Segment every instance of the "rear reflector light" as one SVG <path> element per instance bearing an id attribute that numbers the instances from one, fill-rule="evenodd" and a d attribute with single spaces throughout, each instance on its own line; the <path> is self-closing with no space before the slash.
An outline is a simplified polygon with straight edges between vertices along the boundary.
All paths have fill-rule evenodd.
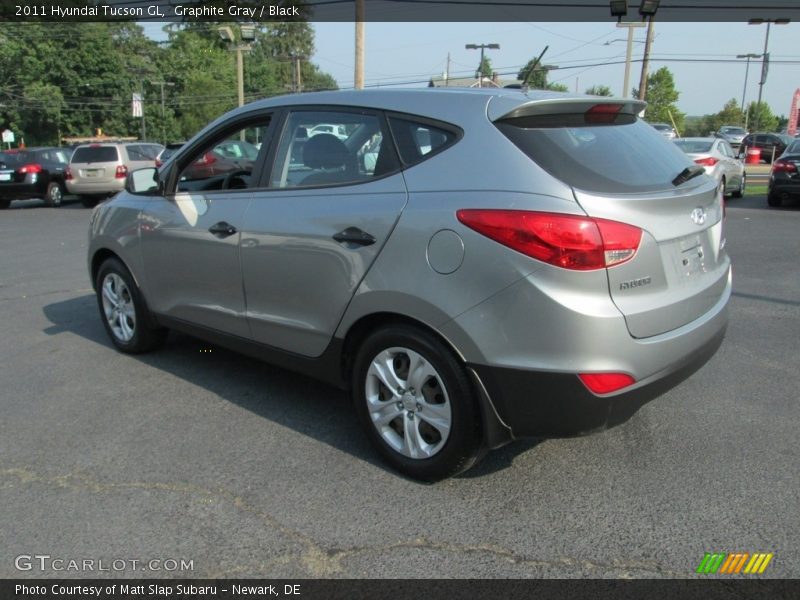
<path id="1" fill-rule="evenodd" d="M 789 173 L 798 173 L 797 166 L 792 162 L 784 160 L 778 160 L 773 163 L 772 169 L 772 173 L 782 172 Z"/>
<path id="2" fill-rule="evenodd" d="M 583 374 L 579 374 L 579 378 L 590 391 L 596 394 L 605 394 L 617 391 L 627 387 L 635 383 L 635 379 L 629 375 L 624 373 L 587 373 Z"/>
<path id="3" fill-rule="evenodd" d="M 128 173 L 128 169 L 127 166 L 123 165 L 119 165 L 116 167 L 115 178 L 121 179 L 122 178 L 126 178 Z"/>
<path id="4" fill-rule="evenodd" d="M 720 161 L 716 158 L 712 157 L 707 157 L 705 158 L 699 158 L 694 160 L 695 163 L 704 166 L 714 166 Z"/>
<path id="5" fill-rule="evenodd" d="M 72 174 L 71 169 L 69 166 L 65 168 L 65 180 L 69 180 L 68 181 L 73 179 L 73 175 Z"/>
<path id="6" fill-rule="evenodd" d="M 613 221 L 572 215 L 512 210 L 475 209 L 457 210 L 457 218 L 463 224 L 495 241 L 533 258 L 562 268 L 574 270 L 595 270 L 624 263 L 633 257 L 641 243 L 642 230 L 633 226 Z"/>
<path id="7" fill-rule="evenodd" d="M 44 169 L 40 164 L 32 163 L 24 165 L 18 169 L 19 173 L 24 174 L 33 173 L 31 174 L 39 173 Z"/>

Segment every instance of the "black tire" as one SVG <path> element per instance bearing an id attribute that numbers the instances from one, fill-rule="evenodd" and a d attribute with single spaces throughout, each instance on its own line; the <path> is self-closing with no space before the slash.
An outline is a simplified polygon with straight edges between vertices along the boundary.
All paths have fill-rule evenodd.
<path id="1" fill-rule="evenodd" d="M 731 197 L 736 198 L 741 198 L 744 196 L 746 185 L 746 174 L 743 172 L 739 188 L 731 193 Z"/>
<path id="2" fill-rule="evenodd" d="M 108 334 L 113 344 L 122 352 L 134 354 L 151 351 L 163 345 L 167 335 L 167 330 L 153 325 L 153 320 L 148 310 L 143 297 L 128 269 L 117 258 L 109 258 L 103 263 L 98 271 L 96 282 L 96 296 L 101 319 Z M 115 332 L 106 313 L 103 296 L 108 277 L 111 283 L 122 281 L 125 286 L 115 286 L 115 293 L 124 301 L 126 306 L 132 306 L 134 318 L 125 320 L 126 325 L 132 334 L 128 340 L 119 332 Z M 122 318 L 116 322 L 121 323 Z"/>
<path id="3" fill-rule="evenodd" d="M 80 200 L 83 206 L 87 208 L 94 208 L 100 202 L 102 198 L 94 196 L 80 196 Z"/>
<path id="4" fill-rule="evenodd" d="M 358 351 L 352 373 L 352 396 L 358 417 L 368 437 L 379 453 L 393 468 L 414 479 L 430 482 L 441 480 L 458 474 L 473 466 L 482 455 L 482 432 L 480 407 L 466 370 L 454 353 L 432 334 L 422 329 L 402 324 L 395 324 L 378 330 L 365 339 Z M 371 364 L 382 352 L 407 348 L 422 357 L 433 369 L 437 377 L 429 377 L 421 387 L 440 391 L 434 398 L 447 398 L 450 410 L 450 428 L 446 438 L 440 438 L 441 447 L 429 457 L 413 458 L 392 447 L 373 423 L 368 404 L 368 379 Z M 395 428 L 402 427 L 402 437 L 406 439 L 406 419 L 413 423 L 420 438 L 440 433 L 429 425 L 423 417 L 415 417 L 413 410 L 404 410 L 387 425 L 386 430 L 391 427 L 400 435 Z M 382 406 L 403 405 L 393 393 Z M 413 396 L 414 391 L 409 384 L 412 378 L 402 381 Z M 389 389 L 383 384 L 381 394 Z M 417 412 L 427 417 L 430 413 Z M 419 397 L 424 394 L 420 388 Z M 426 405 L 431 409 L 433 403 Z"/>
<path id="5" fill-rule="evenodd" d="M 0 199 L 0 210 L 8 209 L 11 203 L 11 199 Z"/>
<path id="6" fill-rule="evenodd" d="M 60 184 L 56 182 L 50 182 L 47 188 L 44 200 L 46 205 L 50 207 L 57 207 L 61 205 L 63 198 L 63 194 L 64 190 Z"/>
<path id="7" fill-rule="evenodd" d="M 782 205 L 782 201 L 781 197 L 774 193 L 770 193 L 767 197 L 768 206 L 773 207 L 779 207 Z"/>

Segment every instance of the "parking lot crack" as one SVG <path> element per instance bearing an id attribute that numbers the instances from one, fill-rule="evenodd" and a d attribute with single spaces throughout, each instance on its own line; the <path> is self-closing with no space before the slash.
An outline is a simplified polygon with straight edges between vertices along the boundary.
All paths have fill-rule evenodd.
<path id="1" fill-rule="evenodd" d="M 150 482 L 111 482 L 101 481 L 82 472 L 71 472 L 63 475 L 45 476 L 26 468 L 2 468 L 0 472 L 0 481 L 3 487 L 12 486 L 16 483 L 26 485 L 37 484 L 98 494 L 130 490 L 156 491 L 188 495 L 203 498 L 220 500 L 232 506 L 239 511 L 249 514 L 288 539 L 298 543 L 302 549 L 299 559 L 310 575 L 314 577 L 324 577 L 332 575 L 341 570 L 338 557 L 321 546 L 308 535 L 284 525 L 267 512 L 250 504 L 243 498 L 224 488 L 207 488 L 186 483 Z"/>

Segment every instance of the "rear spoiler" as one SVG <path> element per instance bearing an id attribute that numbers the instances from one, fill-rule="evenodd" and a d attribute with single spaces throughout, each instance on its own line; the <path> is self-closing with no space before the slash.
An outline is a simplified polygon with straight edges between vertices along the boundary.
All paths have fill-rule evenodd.
<path id="1" fill-rule="evenodd" d="M 540 117 L 554 115 L 583 115 L 592 111 L 605 112 L 610 111 L 618 115 L 624 115 L 637 116 L 644 111 L 647 106 L 646 102 L 638 100 L 588 96 L 581 97 L 565 98 L 559 94 L 554 97 L 545 97 L 520 104 L 517 97 L 505 96 L 493 98 L 488 107 L 488 118 L 494 122 L 523 117 Z"/>

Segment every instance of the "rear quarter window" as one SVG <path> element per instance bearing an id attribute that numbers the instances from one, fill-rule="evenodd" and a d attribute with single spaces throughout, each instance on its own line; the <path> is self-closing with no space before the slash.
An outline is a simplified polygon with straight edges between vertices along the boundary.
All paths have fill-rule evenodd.
<path id="1" fill-rule="evenodd" d="M 458 133 L 447 128 L 413 120 L 412 118 L 389 116 L 389 123 L 399 151 L 402 162 L 406 165 L 414 164 L 449 147 L 459 139 Z"/>
<path id="2" fill-rule="evenodd" d="M 665 138 L 655 129 L 641 120 L 621 124 L 570 126 L 557 126 L 557 119 L 550 119 L 549 126 L 529 126 L 539 124 L 526 116 L 496 122 L 498 129 L 531 159 L 551 175 L 576 189 L 601 193 L 635 193 L 672 189 L 672 181 L 683 169 L 694 164 L 675 144 Z"/>
<path id="3" fill-rule="evenodd" d="M 115 162 L 119 160 L 118 149 L 114 146 L 99 146 L 95 147 L 80 147 L 75 150 L 71 162 L 76 163 L 90 163 Z"/>

